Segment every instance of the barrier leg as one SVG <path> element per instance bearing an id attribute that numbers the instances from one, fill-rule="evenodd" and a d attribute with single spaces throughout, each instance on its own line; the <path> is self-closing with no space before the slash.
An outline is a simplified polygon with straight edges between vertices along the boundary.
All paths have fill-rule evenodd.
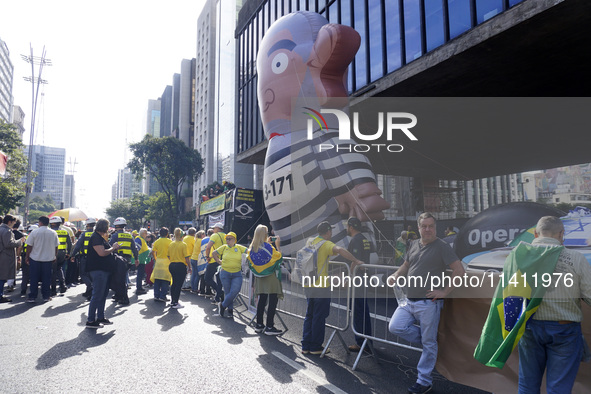
<path id="1" fill-rule="evenodd" d="M 329 338 L 325 347 L 321 355 L 320 356 L 321 358 L 325 356 L 326 352 L 334 337 L 337 336 L 347 353 L 351 353 L 347 346 L 339 331 L 337 330 L 333 330 L 333 332 Z"/>
<path id="2" fill-rule="evenodd" d="M 282 325 L 284 329 L 283 331 L 284 331 L 282 335 L 286 333 L 289 329 L 287 325 L 285 324 L 284 320 L 283 320 L 278 312 L 276 312 L 275 317 L 278 318 Z"/>
<path id="3" fill-rule="evenodd" d="M 356 370 L 358 364 L 362 357 L 364 357 L 364 351 L 366 346 L 368 346 L 370 350 L 371 354 L 372 355 L 366 355 L 365 357 L 373 356 L 373 357 L 378 364 L 379 364 L 379 360 L 376 354 L 372 344 L 367 338 L 365 338 L 363 343 L 357 356 L 352 368 L 353 371 Z"/>

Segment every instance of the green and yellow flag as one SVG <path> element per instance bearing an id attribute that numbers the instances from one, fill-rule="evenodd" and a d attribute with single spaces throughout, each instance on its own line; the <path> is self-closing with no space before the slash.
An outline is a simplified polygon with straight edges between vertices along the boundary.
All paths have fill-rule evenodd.
<path id="1" fill-rule="evenodd" d="M 543 284 L 542 278 L 552 274 L 554 270 L 563 246 L 537 245 L 522 242 L 512 250 L 505 262 L 503 272 L 498 285 L 478 344 L 474 353 L 474 358 L 481 363 L 491 367 L 502 368 L 524 332 L 527 320 L 535 313 L 543 298 L 546 288 Z"/>

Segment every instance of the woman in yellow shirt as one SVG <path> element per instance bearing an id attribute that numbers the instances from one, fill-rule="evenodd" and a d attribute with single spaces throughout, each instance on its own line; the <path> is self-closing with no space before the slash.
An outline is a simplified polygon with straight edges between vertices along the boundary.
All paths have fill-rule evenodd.
<path id="1" fill-rule="evenodd" d="M 175 228 L 174 233 L 175 241 L 170 243 L 168 250 L 168 256 L 170 260 L 169 270 L 172 277 L 171 298 L 171 308 L 178 309 L 185 307 L 177 301 L 179 301 L 181 291 L 187 272 L 191 273 L 191 268 L 189 264 L 189 257 L 190 255 L 187 244 L 183 240 L 183 234 L 180 228 Z"/>
<path id="2" fill-rule="evenodd" d="M 241 270 L 242 266 L 242 254 L 246 252 L 247 248 L 241 245 L 236 244 L 236 233 L 230 232 L 225 236 L 226 243 L 214 251 L 212 255 L 215 261 L 221 265 L 219 276 L 222 283 L 225 296 L 223 301 L 218 304 L 218 311 L 220 316 L 224 317 L 224 311 L 228 308 L 228 317 L 233 318 L 233 302 L 240 291 L 243 279 Z"/>
<path id="3" fill-rule="evenodd" d="M 153 243 L 152 248 L 155 260 L 154 268 L 150 279 L 154 284 L 154 300 L 164 302 L 168 301 L 166 297 L 172 278 L 169 269 L 170 261 L 168 257 L 168 250 L 169 246 L 172 242 L 168 237 L 169 230 L 165 227 L 162 227 L 159 232 L 160 238 Z"/>

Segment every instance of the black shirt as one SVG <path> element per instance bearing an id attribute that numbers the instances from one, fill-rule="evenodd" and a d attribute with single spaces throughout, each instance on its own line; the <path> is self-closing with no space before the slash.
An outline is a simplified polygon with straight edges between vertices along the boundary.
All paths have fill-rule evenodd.
<path id="1" fill-rule="evenodd" d="M 366 239 L 362 233 L 357 233 L 351 240 L 348 247 L 348 251 L 357 259 L 361 261 L 365 264 L 370 264 L 370 255 L 373 251 L 373 246 L 370 241 Z M 363 274 L 363 271 L 357 270 L 357 275 Z"/>
<path id="2" fill-rule="evenodd" d="M 98 254 L 94 248 L 94 246 L 99 245 L 103 245 L 105 249 L 109 249 L 111 247 L 107 241 L 98 233 L 95 230 L 89 240 L 87 256 L 86 269 L 88 272 L 93 271 L 110 271 L 110 262 L 113 257 L 109 255 L 103 257 L 98 255 Z"/>

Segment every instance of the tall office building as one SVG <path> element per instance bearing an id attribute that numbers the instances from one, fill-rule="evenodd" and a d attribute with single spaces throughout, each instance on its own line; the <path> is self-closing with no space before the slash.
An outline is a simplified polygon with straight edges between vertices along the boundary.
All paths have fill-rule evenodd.
<path id="1" fill-rule="evenodd" d="M 31 170 L 38 174 L 33 180 L 33 185 L 32 192 L 44 196 L 49 194 L 52 198 L 54 202 L 58 207 L 66 203 L 64 197 L 65 175 L 65 162 L 66 150 L 62 148 L 58 148 L 35 145 L 32 147 L 31 166 Z M 25 156 L 28 157 L 30 146 L 25 146 Z"/>
<path id="2" fill-rule="evenodd" d="M 64 208 L 76 207 L 75 190 L 75 182 L 73 174 L 66 174 L 64 180 Z"/>
<path id="3" fill-rule="evenodd" d="M 161 137 L 161 109 L 162 103 L 161 99 L 155 100 L 150 99 L 148 102 L 147 114 L 146 133 L 151 136 L 157 138 Z M 160 184 L 148 174 L 146 173 L 142 188 L 144 194 L 151 195 L 161 191 Z"/>
<path id="4" fill-rule="evenodd" d="M 160 129 L 160 137 L 170 136 L 172 133 L 172 86 L 168 85 L 164 90 L 160 99 L 161 103 Z"/>
<path id="5" fill-rule="evenodd" d="M 234 139 L 236 124 L 235 99 L 235 71 L 236 61 L 234 32 L 238 13 L 243 1 L 231 0 L 227 1 L 209 0 L 205 5 L 198 20 L 197 33 L 197 48 L 195 86 L 195 123 L 194 146 L 201 154 L 204 159 L 205 170 L 194 186 L 194 201 L 198 201 L 198 193 L 215 180 L 221 182 L 220 171 L 222 167 L 221 157 L 230 155 L 234 161 L 236 151 Z M 228 178 L 239 187 L 252 187 L 253 171 L 252 165 L 233 162 Z"/>
<path id="6" fill-rule="evenodd" d="M 236 120 L 237 157 L 239 162 L 263 165 L 267 146 L 258 109 L 256 60 L 261 39 L 272 24 L 283 15 L 300 10 L 316 11 L 330 22 L 351 26 L 360 34 L 361 44 L 347 75 L 349 94 L 353 97 L 351 111 L 371 97 L 587 97 L 591 84 L 586 77 L 591 61 L 591 53 L 586 50 L 591 34 L 591 2 L 577 0 L 389 1 L 384 2 L 341 0 L 327 2 L 267 0 L 248 0 L 241 9 L 236 29 L 237 61 Z M 522 149 L 533 136 L 526 127 L 521 133 L 510 133 L 501 128 L 486 134 L 477 129 L 451 135 L 446 138 L 434 138 L 429 152 L 422 151 L 399 160 L 386 160 L 374 151 L 366 154 L 378 176 L 378 183 L 393 205 L 389 216 L 398 217 L 433 208 L 444 217 L 453 215 L 452 207 L 460 215 L 471 215 L 498 203 L 525 199 L 522 180 L 515 172 L 588 162 L 588 152 L 579 145 L 565 154 L 557 154 L 550 145 L 536 145 L 536 149 Z M 555 129 L 536 128 L 536 139 L 554 138 Z M 561 132 L 574 139 L 581 128 L 561 128 Z M 491 108 L 498 104 L 492 101 L 487 104 Z M 395 199 L 407 199 L 410 203 L 400 201 Z"/>
<path id="7" fill-rule="evenodd" d="M 7 44 L 0 38 L 0 119 L 1 119 L 8 123 L 12 123 L 12 113 L 13 97 L 12 93 L 13 83 L 13 72 L 14 68 L 9 56 L 10 54 Z"/>
<path id="8" fill-rule="evenodd" d="M 25 114 L 21 107 L 17 105 L 13 105 L 12 119 L 12 123 L 16 126 L 18 131 L 21 138 L 22 140 L 24 133 L 25 129 L 24 124 Z"/>
<path id="9" fill-rule="evenodd" d="M 138 193 L 142 193 L 142 181 L 136 180 L 132 173 L 128 168 L 118 170 L 118 175 L 117 182 L 115 185 L 114 200 L 118 199 L 129 198 Z"/>

